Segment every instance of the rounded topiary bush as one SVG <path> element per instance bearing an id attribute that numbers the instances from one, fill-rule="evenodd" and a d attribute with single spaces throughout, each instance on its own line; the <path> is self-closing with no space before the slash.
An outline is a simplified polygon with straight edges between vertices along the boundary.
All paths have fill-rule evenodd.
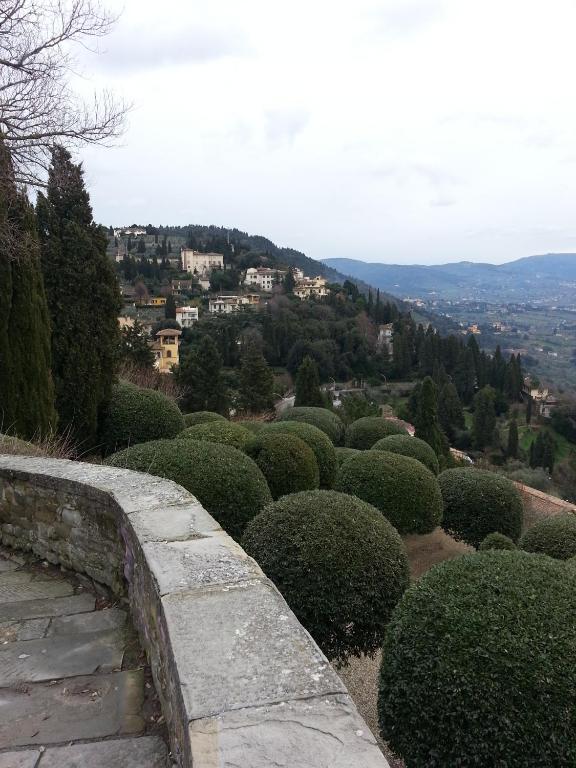
<path id="1" fill-rule="evenodd" d="M 374 652 L 381 644 L 385 628 L 393 609 L 408 584 L 409 579 L 407 558 L 400 536 L 375 508 L 356 498 L 332 491 L 310 491 L 288 495 L 268 506 L 247 526 L 242 543 L 247 552 L 255 558 L 266 574 L 276 584 L 295 613 L 329 658 L 342 662 L 349 656 Z"/>
<path id="2" fill-rule="evenodd" d="M 341 444 L 343 437 L 345 428 L 344 424 L 338 415 L 326 409 L 318 407 L 293 407 L 285 409 L 278 417 L 277 421 L 297 421 L 311 424 L 327 434 L 335 446 Z"/>
<path id="3" fill-rule="evenodd" d="M 345 440 L 345 446 L 362 450 L 367 450 L 372 448 L 376 442 L 390 435 L 399 434 L 404 435 L 408 434 L 405 428 L 395 421 L 376 416 L 372 417 L 368 416 L 359 419 L 350 424 L 346 431 Z"/>
<path id="4" fill-rule="evenodd" d="M 191 440 L 159 440 L 132 447 L 108 457 L 105 463 L 110 465 L 148 473 L 173 480 L 191 492 L 228 533 L 237 538 L 241 535 L 246 523 L 260 511 L 272 498 L 264 476 L 253 460 L 233 447 Z"/>
<path id="5" fill-rule="evenodd" d="M 342 466 L 343 463 L 353 456 L 354 456 L 361 452 L 357 449 L 342 447 L 336 447 L 335 450 L 338 467 Z"/>
<path id="6" fill-rule="evenodd" d="M 503 476 L 487 471 L 470 468 L 456 468 L 443 471 L 438 478 L 444 503 L 444 512 L 442 526 L 447 533 L 475 547 L 489 534 L 495 532 L 502 533 L 516 542 L 519 537 L 522 525 L 523 509 L 521 497 L 513 483 Z"/>
<path id="7" fill-rule="evenodd" d="M 225 417 L 220 414 L 208 411 L 199 411 L 197 412 L 189 413 L 184 415 L 185 426 L 190 427 L 198 425 L 218 421 L 226 421 Z"/>
<path id="8" fill-rule="evenodd" d="M 267 422 L 256 420 L 239 420 L 233 423 L 238 424 L 248 430 L 254 434 L 258 434 L 263 427 L 267 425 Z"/>
<path id="9" fill-rule="evenodd" d="M 496 532 L 487 535 L 478 546 L 478 551 L 503 550 L 517 550 L 517 546 L 512 539 L 502 534 Z"/>
<path id="10" fill-rule="evenodd" d="M 254 435 L 248 430 L 241 425 L 224 420 L 222 421 L 214 421 L 197 425 L 186 429 L 178 435 L 178 439 L 189 439 L 212 442 L 224 445 L 229 445 L 240 450 L 246 450 L 247 446 L 254 440 Z"/>
<path id="11" fill-rule="evenodd" d="M 263 432 L 256 436 L 254 442 L 248 447 L 248 451 L 262 472 L 267 481 L 273 498 L 277 499 L 284 495 L 306 490 L 317 489 L 319 485 L 319 470 L 315 456 L 311 448 L 302 440 L 294 435 L 269 433 Z"/>
<path id="12" fill-rule="evenodd" d="M 524 533 L 519 544 L 520 548 L 528 552 L 544 554 L 560 560 L 567 560 L 576 555 L 576 516 L 571 514 L 563 514 L 537 522 Z"/>
<path id="13" fill-rule="evenodd" d="M 327 489 L 332 488 L 335 480 L 337 467 L 335 448 L 328 436 L 318 428 L 306 423 L 293 421 L 269 423 L 260 434 L 273 433 L 292 434 L 304 441 L 314 453 L 318 465 L 320 488 Z"/>
<path id="14" fill-rule="evenodd" d="M 433 567 L 406 592 L 394 612 L 384 641 L 378 710 L 382 736 L 404 760 L 407 768 L 428 768 L 444 766 L 527 768 L 568 768 L 576 763 L 576 571 L 550 558 L 518 552 L 488 552 L 466 555 Z"/>
<path id="15" fill-rule="evenodd" d="M 373 446 L 373 450 L 383 450 L 411 457 L 418 460 L 437 476 L 439 473 L 439 463 L 436 454 L 430 445 L 421 439 L 404 434 L 394 434 L 377 441 Z"/>
<path id="16" fill-rule="evenodd" d="M 350 458 L 341 466 L 335 486 L 336 490 L 357 496 L 379 509 L 400 533 L 429 533 L 439 524 L 442 516 L 442 499 L 437 479 L 423 464 L 415 459 L 401 455 L 382 451 L 362 451 Z"/>
<path id="17" fill-rule="evenodd" d="M 141 388 L 126 382 L 121 382 L 112 388 L 111 397 L 101 423 L 100 432 L 100 440 L 103 453 L 106 455 L 128 446 L 162 438 L 174 438 L 184 427 L 184 419 L 177 405 L 170 399 L 158 391 Z"/>

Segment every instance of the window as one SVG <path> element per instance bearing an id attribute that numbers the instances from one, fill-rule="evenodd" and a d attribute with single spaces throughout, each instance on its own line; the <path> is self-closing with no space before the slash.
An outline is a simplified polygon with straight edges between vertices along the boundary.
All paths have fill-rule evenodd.
<path id="1" fill-rule="evenodd" d="M 171 358 L 172 357 L 172 353 L 171 350 L 167 350 L 166 354 L 167 358 Z"/>

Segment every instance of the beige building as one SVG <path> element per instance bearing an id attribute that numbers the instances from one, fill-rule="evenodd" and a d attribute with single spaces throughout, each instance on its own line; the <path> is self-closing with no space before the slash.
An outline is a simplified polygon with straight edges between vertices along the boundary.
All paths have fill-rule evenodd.
<path id="1" fill-rule="evenodd" d="M 224 266 L 223 255 L 216 253 L 200 253 L 192 249 L 182 248 L 181 253 L 181 257 L 182 269 L 190 273 L 195 273 L 200 276 L 208 274 L 214 270 L 223 270 Z"/>
<path id="2" fill-rule="evenodd" d="M 198 307 L 186 306 L 176 308 L 176 320 L 182 328 L 190 328 L 199 318 L 199 311 Z"/>
<path id="3" fill-rule="evenodd" d="M 313 278 L 305 278 L 297 280 L 294 290 L 294 295 L 301 299 L 306 299 L 313 296 L 318 297 L 323 297 L 327 296 L 329 292 L 326 286 L 327 282 L 325 278 L 318 276 Z"/>
<path id="4" fill-rule="evenodd" d="M 156 340 L 150 344 L 155 356 L 155 367 L 162 373 L 170 373 L 173 367 L 179 365 L 179 344 L 182 331 L 174 329 L 164 329 L 156 332 Z"/>
<path id="5" fill-rule="evenodd" d="M 218 296 L 209 300 L 209 313 L 214 314 L 229 314 L 251 305 L 247 296 L 238 296 L 232 295 L 230 296 Z"/>
<path id="6" fill-rule="evenodd" d="M 247 286 L 256 286 L 264 291 L 271 292 L 274 286 L 283 280 L 286 275 L 286 270 L 282 270 L 260 267 L 259 268 L 251 267 L 246 272 L 244 283 Z"/>

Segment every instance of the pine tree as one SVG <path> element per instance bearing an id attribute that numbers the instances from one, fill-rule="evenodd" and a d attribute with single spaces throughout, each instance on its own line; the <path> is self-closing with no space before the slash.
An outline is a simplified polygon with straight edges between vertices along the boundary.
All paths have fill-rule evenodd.
<path id="1" fill-rule="evenodd" d="M 440 426 L 450 440 L 454 440 L 456 431 L 465 429 L 465 419 L 462 405 L 455 386 L 452 382 L 447 382 L 440 390 L 438 401 L 438 418 Z"/>
<path id="2" fill-rule="evenodd" d="M 285 294 L 292 294 L 294 290 L 295 286 L 295 281 L 292 269 L 288 269 L 283 281 L 283 288 Z"/>
<path id="3" fill-rule="evenodd" d="M 57 418 L 54 408 L 54 391 L 50 368 L 50 323 L 40 265 L 39 246 L 34 212 L 24 193 L 19 191 L 15 183 L 11 157 L 0 136 L 0 431 L 9 432 L 23 438 L 42 437 L 50 434 L 56 426 Z"/>
<path id="4" fill-rule="evenodd" d="M 492 387 L 486 386 L 477 393 L 474 399 L 474 407 L 472 436 L 474 447 L 480 451 L 493 443 L 496 424 L 496 417 L 494 403 L 496 393 Z"/>
<path id="5" fill-rule="evenodd" d="M 240 400 L 243 409 L 250 412 L 259 413 L 271 409 L 274 403 L 274 376 L 257 344 L 251 343 L 247 348 L 241 359 L 241 365 L 239 377 L 240 381 Z"/>
<path id="6" fill-rule="evenodd" d="M 172 294 L 168 294 L 165 306 L 165 319 L 176 319 L 176 305 L 175 300 Z"/>
<path id="7" fill-rule="evenodd" d="M 518 427 L 516 419 L 513 419 L 510 424 L 508 436 L 507 455 L 510 458 L 517 458 L 518 454 L 518 444 L 519 442 Z"/>
<path id="8" fill-rule="evenodd" d="M 448 452 L 448 446 L 446 438 L 439 426 L 437 412 L 438 391 L 431 377 L 427 376 L 423 381 L 420 391 L 417 417 L 415 421 L 415 436 L 427 442 L 434 450 L 438 457 L 446 456 Z"/>
<path id="9" fill-rule="evenodd" d="M 303 406 L 322 407 L 324 404 L 320 387 L 319 375 L 317 365 L 310 356 L 306 356 L 298 369 L 296 377 L 296 384 L 295 407 Z"/>
<path id="10" fill-rule="evenodd" d="M 39 194 L 37 206 L 41 245 L 41 260 L 52 326 L 52 365 L 60 430 L 67 433 L 80 445 L 90 447 L 96 444 L 99 415 L 109 400 L 119 345 L 119 330 L 117 317 L 121 307 L 121 299 L 114 269 L 106 253 L 106 232 L 94 222 L 88 193 L 85 188 L 82 167 L 72 162 L 69 152 L 61 147 L 52 151 L 52 161 L 49 171 L 47 194 Z"/>
<path id="11" fill-rule="evenodd" d="M 192 412 L 206 410 L 220 413 L 225 416 L 229 416 L 229 406 L 228 393 L 222 375 L 222 358 L 213 340 L 205 335 L 182 364 L 177 375 L 180 383 L 184 386 L 186 391 L 183 401 L 184 410 Z"/>

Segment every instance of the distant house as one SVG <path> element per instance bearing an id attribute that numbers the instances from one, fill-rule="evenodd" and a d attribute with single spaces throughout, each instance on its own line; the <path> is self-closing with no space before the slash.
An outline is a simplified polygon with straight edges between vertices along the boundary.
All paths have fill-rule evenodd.
<path id="1" fill-rule="evenodd" d="M 198 307 L 185 306 L 176 308 L 176 320 L 182 328 L 190 328 L 199 318 L 199 312 Z"/>
<path id="2" fill-rule="evenodd" d="M 170 373 L 173 367 L 179 365 L 179 344 L 182 331 L 174 329 L 164 329 L 156 332 L 156 340 L 151 343 L 151 347 L 155 355 L 155 366 L 160 373 Z"/>
<path id="3" fill-rule="evenodd" d="M 114 236 L 118 237 L 139 236 L 147 234 L 146 229 L 133 225 L 133 226 L 114 229 Z"/>
<path id="4" fill-rule="evenodd" d="M 544 387 L 533 387 L 531 383 L 530 377 L 526 377 L 524 381 L 524 386 L 523 391 L 524 397 L 529 397 L 532 399 L 535 415 L 546 419 L 550 418 L 552 412 L 558 403 L 558 399 L 552 394 L 548 388 Z"/>
<path id="5" fill-rule="evenodd" d="M 180 258 L 182 265 L 182 269 L 190 273 L 195 273 L 199 276 L 209 275 L 214 270 L 223 270 L 224 266 L 223 255 L 216 253 L 201 253 L 192 249 L 182 248 Z"/>
<path id="6" fill-rule="evenodd" d="M 380 351 L 385 348 L 386 348 L 390 354 L 392 352 L 393 332 L 393 323 L 387 323 L 379 326 L 378 330 L 377 345 L 377 349 Z"/>
<path id="7" fill-rule="evenodd" d="M 228 314 L 240 310 L 242 307 L 250 304 L 247 297 L 243 296 L 229 295 L 231 296 L 222 295 L 209 299 L 209 313 L 214 314 Z"/>
<path id="8" fill-rule="evenodd" d="M 157 307 L 161 307 L 165 306 L 166 302 L 166 297 L 162 296 L 156 297 L 154 296 L 149 298 L 148 302 L 148 306 Z"/>
<path id="9" fill-rule="evenodd" d="M 192 291 L 195 284 L 193 280 L 189 279 L 173 279 L 171 282 L 172 295 L 179 296 L 184 293 L 188 293 Z"/>
<path id="10" fill-rule="evenodd" d="M 120 316 L 118 319 L 119 326 L 121 330 L 134 327 L 135 322 L 135 318 L 128 316 Z"/>
<path id="11" fill-rule="evenodd" d="M 251 267 L 246 272 L 244 283 L 247 286 L 257 286 L 263 291 L 271 292 L 274 286 L 283 280 L 287 273 L 287 270 L 282 270 L 260 267 L 259 268 Z"/>
<path id="12" fill-rule="evenodd" d="M 313 278 L 304 278 L 297 280 L 293 293 L 296 296 L 301 299 L 307 299 L 311 297 L 325 297 L 330 293 L 326 286 L 327 282 L 325 278 L 318 276 Z"/>

